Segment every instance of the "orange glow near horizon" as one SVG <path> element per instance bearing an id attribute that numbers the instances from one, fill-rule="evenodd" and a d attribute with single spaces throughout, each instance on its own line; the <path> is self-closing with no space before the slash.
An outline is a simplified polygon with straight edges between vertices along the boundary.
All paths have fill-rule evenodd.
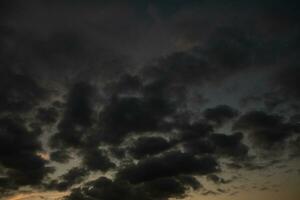
<path id="1" fill-rule="evenodd" d="M 70 193 L 68 192 L 33 192 L 35 193 L 18 194 L 7 198 L 6 200 L 38 200 L 43 199 L 52 200 L 56 200 L 61 198 Z"/>

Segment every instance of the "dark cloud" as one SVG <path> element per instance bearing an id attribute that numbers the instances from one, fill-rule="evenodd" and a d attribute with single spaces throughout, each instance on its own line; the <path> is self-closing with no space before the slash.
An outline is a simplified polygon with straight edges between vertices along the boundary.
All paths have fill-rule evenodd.
<path id="1" fill-rule="evenodd" d="M 298 64 L 299 44 L 299 3 L 293 0 L 266 0 L 246 2 L 242 1 L 225 1 L 168 0 L 100 1 L 91 0 L 85 1 L 58 0 L 52 1 L 3 1 L 0 4 L 0 194 L 5 193 L 9 190 L 16 190 L 21 186 L 45 186 L 51 189 L 63 191 L 79 185 L 66 199 L 72 200 L 125 199 L 166 200 L 170 198 L 184 198 L 191 189 L 197 190 L 202 187 L 197 178 L 203 176 L 217 184 L 229 182 L 213 172 L 221 172 L 219 160 L 226 160 L 230 169 L 261 170 L 271 166 L 269 158 L 263 157 L 264 163 L 256 163 L 254 157 L 260 157 L 258 152 L 250 158 L 249 153 L 257 146 L 270 153 L 287 146 L 292 158 L 299 155 L 299 116 L 299 69 Z M 74 157 L 80 161 L 79 166 L 52 180 L 45 179 L 52 169 L 48 165 L 61 167 L 72 162 Z M 87 183 L 83 183 L 89 172 L 115 174 L 113 180 L 103 177 Z M 227 193 L 220 188 L 214 191 L 204 190 L 203 195 Z M 239 109 L 235 102 L 241 97 L 244 103 Z M 244 135 L 249 136 L 251 144 L 244 144 Z M 249 101 L 257 109 L 262 111 L 250 111 Z M 231 133 L 227 131 L 233 122 L 233 131 L 244 131 Z"/>
<path id="2" fill-rule="evenodd" d="M 216 190 L 220 193 L 227 193 L 227 190 L 221 189 L 223 188 L 219 188 Z"/>
<path id="3" fill-rule="evenodd" d="M 129 152 L 136 158 L 141 158 L 157 154 L 169 149 L 173 144 L 165 139 L 161 137 L 140 137 L 134 142 L 133 146 L 129 148 Z"/>
<path id="4" fill-rule="evenodd" d="M 221 125 L 228 121 L 229 120 L 233 119 L 238 116 L 238 111 L 234 109 L 229 106 L 225 105 L 220 105 L 213 108 L 206 109 L 203 113 L 204 117 L 208 120 L 213 122 L 217 125 Z"/>
<path id="5" fill-rule="evenodd" d="M 37 112 L 36 118 L 42 122 L 48 124 L 55 123 L 57 121 L 59 114 L 57 110 L 53 107 L 48 107 L 50 108 L 39 108 Z"/>
<path id="6" fill-rule="evenodd" d="M 112 200 L 122 199 L 135 200 L 141 199 L 150 200 L 166 200 L 172 197 L 176 198 L 180 198 L 184 197 L 189 188 L 199 189 L 200 183 L 195 179 L 191 177 L 182 177 L 178 179 L 174 178 L 161 178 L 148 182 L 136 185 L 133 185 L 125 181 L 117 180 L 113 181 L 105 177 L 101 177 L 96 180 L 85 184 L 82 188 L 74 189 L 70 195 L 65 199 L 72 200 L 78 200 L 76 199 L 85 200 L 95 199 Z"/>
<path id="7" fill-rule="evenodd" d="M 245 159 L 247 157 L 248 151 L 248 147 L 244 144 L 242 142 L 243 134 L 241 133 L 236 133 L 231 135 L 219 134 L 213 134 L 211 135 L 211 139 L 214 144 L 216 148 L 216 153 L 227 156 L 233 156 L 233 157 Z"/>
<path id="8" fill-rule="evenodd" d="M 63 121 L 61 126 L 64 127 L 63 123 L 64 124 L 74 123 L 80 126 L 86 127 L 91 125 L 91 117 L 93 111 L 91 103 L 94 93 L 93 87 L 87 83 L 81 82 L 73 85 L 72 88 L 69 93 L 67 100 L 66 110 L 65 112 Z"/>
<path id="9" fill-rule="evenodd" d="M 185 151 L 192 153 L 201 155 L 202 154 L 210 154 L 215 152 L 216 148 L 213 142 L 207 138 L 203 138 L 203 139 L 192 140 L 183 144 Z"/>
<path id="10" fill-rule="evenodd" d="M 113 156 L 119 159 L 121 159 L 125 157 L 126 155 L 126 150 L 125 148 L 111 147 L 113 148 L 109 148 L 111 149 L 109 150 L 112 155 Z"/>
<path id="11" fill-rule="evenodd" d="M 214 182 L 216 184 L 226 184 L 232 181 L 229 180 L 225 180 L 225 179 L 218 176 L 214 174 L 209 174 L 211 175 L 207 175 L 207 180 Z"/>
<path id="12" fill-rule="evenodd" d="M 282 116 L 273 114 L 268 114 L 262 111 L 251 111 L 241 116 L 235 124 L 233 129 L 238 130 L 242 130 L 246 131 L 250 134 L 250 138 L 259 146 L 267 148 L 271 146 L 278 145 L 282 145 L 286 139 L 294 133 L 298 129 L 298 125 L 287 122 L 285 120 Z"/>
<path id="13" fill-rule="evenodd" d="M 51 140 L 50 145 L 55 148 L 66 147 L 78 147 L 83 144 L 82 138 L 85 133 L 86 129 L 90 127 L 92 123 L 92 116 L 94 111 L 92 106 L 92 99 L 94 94 L 93 91 L 94 91 L 92 86 L 84 82 L 80 82 L 73 85 L 68 95 L 67 100 L 66 107 L 63 115 L 63 119 L 59 122 L 58 127 L 58 132 L 52 136 Z"/>
<path id="14" fill-rule="evenodd" d="M 132 186 L 126 182 L 113 181 L 105 177 L 101 177 L 96 180 L 88 183 L 82 188 L 74 189 L 70 195 L 65 199 L 70 200 L 89 200 L 93 199 L 114 200 L 123 199 L 130 200 L 147 199 L 147 195 L 144 192 L 133 186 Z"/>
<path id="15" fill-rule="evenodd" d="M 99 170 L 105 172 L 109 170 L 110 169 L 115 167 L 115 164 L 112 162 L 110 160 L 104 153 L 104 152 L 98 149 L 86 149 L 82 152 L 83 158 L 83 163 L 90 171 Z"/>
<path id="16" fill-rule="evenodd" d="M 191 187 L 195 190 L 197 190 L 203 187 L 199 181 L 193 176 L 182 175 L 182 176 L 177 177 L 178 180 L 183 183 Z"/>
<path id="17" fill-rule="evenodd" d="M 33 79 L 28 75 L 21 72 L 17 72 L 11 69 L 7 68 L 0 68 L 0 91 L 1 95 L 0 100 L 0 112 L 20 112 L 29 111 L 39 104 L 43 97 L 47 94 L 45 90 Z"/>
<path id="18" fill-rule="evenodd" d="M 213 196 L 217 195 L 217 192 L 209 190 L 206 191 L 201 193 L 201 194 L 205 196 L 210 195 L 215 195 Z"/>
<path id="19" fill-rule="evenodd" d="M 71 148 L 74 152 L 82 157 L 82 164 L 90 170 L 99 170 L 105 172 L 115 167 L 115 164 L 111 162 L 107 155 L 101 150 L 97 148 L 100 142 L 98 134 L 90 130 L 96 123 L 95 114 L 96 116 L 95 107 L 95 88 L 89 84 L 81 81 L 80 83 L 74 84 L 68 94 L 62 120 L 58 124 L 58 132 L 51 137 L 50 144 L 52 148 L 57 149 L 49 155 L 51 159 L 58 162 L 65 163 L 70 159 L 69 153 Z"/>
<path id="20" fill-rule="evenodd" d="M 221 156 L 229 157 L 239 159 L 237 158 L 243 159 L 247 158 L 248 152 L 248 147 L 244 144 L 242 142 L 243 135 L 241 133 L 237 133 L 230 135 L 221 134 L 217 134 L 213 133 L 206 137 L 194 140 L 193 140 L 183 143 L 183 146 L 186 151 L 191 153 L 200 155 L 207 154 L 213 154 Z"/>
<path id="21" fill-rule="evenodd" d="M 143 189 L 147 192 L 149 192 L 150 199 L 168 199 L 172 197 L 175 198 L 183 198 L 185 195 L 186 190 L 188 190 L 191 186 L 187 184 L 183 184 L 180 180 L 176 180 L 175 178 L 161 178 L 146 183 L 144 184 Z"/>
<path id="22" fill-rule="evenodd" d="M 182 122 L 180 122 L 177 124 L 175 124 L 175 128 L 176 126 L 180 132 L 180 140 L 185 141 L 194 141 L 200 138 L 204 138 L 214 131 L 213 126 L 205 122 L 201 122 L 186 123 L 185 120 L 182 124 Z"/>
<path id="23" fill-rule="evenodd" d="M 46 186 L 49 189 L 54 189 L 60 191 L 64 191 L 68 189 L 72 186 L 79 183 L 84 180 L 84 178 L 90 173 L 85 169 L 76 167 L 71 169 L 66 173 L 64 174 L 59 177 L 59 180 L 53 180 L 50 184 Z"/>
<path id="24" fill-rule="evenodd" d="M 142 81 L 139 76 L 127 74 L 123 74 L 118 80 L 112 81 L 106 84 L 104 90 L 108 95 L 120 95 L 118 96 L 125 95 L 139 95 L 142 91 L 143 84 Z"/>
<path id="25" fill-rule="evenodd" d="M 112 99 L 110 103 L 100 112 L 99 117 L 100 127 L 103 128 L 103 140 L 114 143 L 117 142 L 121 142 L 128 133 L 138 131 L 149 131 L 155 129 L 157 125 L 158 121 L 150 115 L 151 110 L 147 111 L 145 106 L 143 106 L 143 102 L 140 98 L 130 97 L 120 98 Z"/>
<path id="26" fill-rule="evenodd" d="M 218 170 L 218 164 L 214 158 L 209 156 L 198 158 L 192 154 L 187 153 L 175 152 L 167 153 L 160 157 L 154 157 L 143 160 L 136 164 L 130 165 L 120 170 L 117 175 L 118 178 L 127 180 L 132 183 L 138 183 L 153 180 L 157 178 L 164 177 L 168 177 L 188 174 L 197 175 L 201 175 L 210 173 L 214 172 Z"/>
<path id="27" fill-rule="evenodd" d="M 172 108 L 169 103 L 169 102 L 159 96 L 149 97 L 150 98 L 129 97 L 113 98 L 103 109 L 99 114 L 99 121 L 100 125 L 101 139 L 110 143 L 118 143 L 122 141 L 129 133 L 136 132 L 142 132 L 159 130 L 164 118 L 173 112 Z"/>
<path id="28" fill-rule="evenodd" d="M 291 97 L 298 99 L 300 98 L 299 80 L 300 78 L 300 68 L 299 64 L 296 64 L 296 66 L 282 68 L 278 73 L 276 76 L 275 80 L 277 85 L 280 87 L 280 91 L 286 96 Z"/>
<path id="29" fill-rule="evenodd" d="M 50 155 L 50 160 L 61 163 L 67 163 L 71 158 L 71 157 L 67 151 L 61 150 L 56 150 L 58 151 L 51 152 Z"/>
<path id="30" fill-rule="evenodd" d="M 0 133 L 0 160 L 1 168 L 5 169 L 4 177 L 7 177 L 8 185 L 12 185 L 15 187 L 30 185 L 40 185 L 49 172 L 52 172 L 52 168 L 46 166 L 48 162 L 39 156 L 39 152 L 42 152 L 42 148 L 41 144 L 38 139 L 39 133 L 33 130 L 29 130 L 23 123 L 25 122 L 20 119 L 5 118 L 1 118 L 0 121 L 1 132 Z"/>

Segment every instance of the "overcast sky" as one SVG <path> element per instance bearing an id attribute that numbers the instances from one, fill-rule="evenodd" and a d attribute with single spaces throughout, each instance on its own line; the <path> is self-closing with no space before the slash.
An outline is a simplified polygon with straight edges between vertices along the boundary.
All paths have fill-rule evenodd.
<path id="1" fill-rule="evenodd" d="M 6 0 L 0 2 L 0 200 L 172 200 L 176 199 L 191 200 L 282 200 L 298 200 L 300 196 L 300 61 L 300 3 L 296 0 L 254 0 L 250 1 L 218 0 Z"/>

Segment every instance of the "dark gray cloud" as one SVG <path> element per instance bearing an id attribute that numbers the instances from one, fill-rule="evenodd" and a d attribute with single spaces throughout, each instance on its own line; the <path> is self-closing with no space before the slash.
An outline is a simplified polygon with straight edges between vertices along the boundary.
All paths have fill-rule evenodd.
<path id="1" fill-rule="evenodd" d="M 1 171 L 3 181 L 9 183 L 6 185 L 2 185 L 0 190 L 4 190 L 11 187 L 17 188 L 20 186 L 27 186 L 32 185 L 39 186 L 42 182 L 53 169 L 47 166 L 48 162 L 38 155 L 38 153 L 43 151 L 42 146 L 38 139 L 40 132 L 35 130 L 31 130 L 26 127 L 22 119 L 17 119 L 5 117 L 0 118 L 0 125 L 1 129 L 0 136 L 0 159 L 1 169 L 4 169 L 4 175 Z"/>
<path id="2" fill-rule="evenodd" d="M 246 159 L 248 154 L 248 150 L 249 148 L 242 142 L 243 134 L 241 133 L 236 133 L 231 135 L 219 134 L 213 133 L 215 134 L 210 134 L 209 136 L 189 141 L 183 143 L 183 146 L 186 151 L 191 153 L 200 155 L 205 154 L 214 154 L 219 156 L 235 158 L 236 159 Z"/>
<path id="3" fill-rule="evenodd" d="M 143 157 L 155 155 L 164 151 L 167 150 L 173 146 L 172 142 L 170 142 L 165 139 L 161 137 L 140 137 L 134 142 L 133 146 L 129 148 L 129 152 L 136 158 L 143 158 Z"/>
<path id="4" fill-rule="evenodd" d="M 225 180 L 225 179 L 218 176 L 214 174 L 211 174 L 207 176 L 207 180 L 214 182 L 216 184 L 225 184 L 230 182 L 230 180 Z"/>
<path id="5" fill-rule="evenodd" d="M 59 115 L 58 110 L 54 107 L 50 107 L 46 108 L 42 107 L 43 108 L 39 108 L 37 112 L 36 118 L 42 122 L 48 124 L 55 123 L 57 120 Z"/>
<path id="6" fill-rule="evenodd" d="M 219 134 L 213 134 L 211 135 L 211 139 L 214 144 L 216 148 L 216 153 L 227 156 L 232 156 L 238 158 L 246 159 L 248 152 L 248 147 L 244 144 L 242 142 L 243 134 L 241 133 L 235 133 L 231 135 Z"/>
<path id="7" fill-rule="evenodd" d="M 254 143 L 261 147 L 265 148 L 274 147 L 278 147 L 284 144 L 284 141 L 294 133 L 298 131 L 300 125 L 287 122 L 285 120 L 282 116 L 274 114 L 269 114 L 262 111 L 252 111 L 243 115 L 238 119 L 233 128 L 236 130 L 243 130 L 249 133 L 251 139 L 253 139 Z"/>
<path id="8" fill-rule="evenodd" d="M 180 132 L 180 139 L 183 141 L 194 141 L 200 138 L 204 138 L 210 134 L 213 133 L 214 129 L 214 127 L 208 123 L 204 122 L 197 122 L 189 123 L 184 120 L 182 121 L 184 122 L 177 122 L 179 123 L 175 125 L 178 129 Z"/>
<path id="9" fill-rule="evenodd" d="M 175 152 L 167 153 L 159 157 L 148 158 L 144 160 L 141 160 L 138 164 L 125 167 L 119 171 L 117 176 L 118 178 L 127 180 L 132 183 L 139 183 L 156 179 L 162 177 L 169 177 L 181 175 L 201 175 L 210 173 L 214 172 L 218 170 L 218 165 L 216 161 L 213 157 L 207 156 L 199 158 L 193 155 L 194 154 Z"/>
<path id="10" fill-rule="evenodd" d="M 279 71 L 276 75 L 275 80 L 276 84 L 280 87 L 280 91 L 281 91 L 283 95 L 290 97 L 295 98 L 298 100 L 300 96 L 300 90 L 298 86 L 299 85 L 300 71 L 300 67 L 298 63 L 296 64 L 295 62 L 295 66 L 289 67 L 284 68 L 280 70 Z"/>
<path id="11" fill-rule="evenodd" d="M 58 151 L 51 152 L 50 155 L 50 159 L 53 161 L 61 163 L 65 163 L 69 161 L 71 157 L 67 151 L 61 150 L 56 150 Z"/>
<path id="12" fill-rule="evenodd" d="M 163 123 L 163 119 L 173 113 L 174 109 L 167 99 L 165 99 L 159 95 L 155 96 L 146 96 L 141 98 L 137 97 L 130 97 L 112 98 L 108 104 L 103 109 L 99 114 L 99 123 L 101 139 L 110 143 L 120 143 L 129 133 L 136 132 L 144 132 L 151 131 L 160 130 Z"/>
<path id="13" fill-rule="evenodd" d="M 234 109 L 229 106 L 225 105 L 220 105 L 214 108 L 210 108 L 205 110 L 203 114 L 206 119 L 213 122 L 214 123 L 218 124 L 216 125 L 221 125 L 229 120 L 233 119 L 238 116 L 238 111 Z"/>
<path id="14" fill-rule="evenodd" d="M 86 149 L 82 152 L 83 156 L 83 163 L 88 169 L 92 171 L 96 170 L 100 170 L 104 172 L 108 171 L 110 169 L 115 167 L 115 164 L 112 162 L 110 160 L 103 152 L 103 151 L 96 149 Z"/>
<path id="15" fill-rule="evenodd" d="M 65 107 L 65 111 L 63 115 L 63 119 L 59 122 L 58 127 L 58 132 L 52 136 L 50 145 L 55 148 L 65 147 L 76 147 L 82 145 L 82 139 L 83 135 L 87 128 L 91 127 L 92 121 L 92 115 L 94 111 L 92 107 L 92 98 L 94 94 L 92 86 L 86 83 L 82 82 L 74 84 L 71 89 L 68 95 L 67 100 Z"/>
<path id="16" fill-rule="evenodd" d="M 210 154 L 215 153 L 216 149 L 216 148 L 213 142 L 207 138 L 202 138 L 204 139 L 191 140 L 193 141 L 185 142 L 183 145 L 185 151 L 196 154 Z"/>
<path id="17" fill-rule="evenodd" d="M 47 91 L 37 83 L 37 81 L 32 78 L 24 73 L 15 71 L 15 70 L 8 68 L 0 68 L 0 83 L 1 81 L 0 91 L 1 95 L 0 100 L 0 112 L 14 112 L 18 113 L 20 112 L 31 111 L 34 107 L 38 105 L 42 99 L 46 97 Z"/>
<path id="18" fill-rule="evenodd" d="M 49 189 L 61 191 L 64 191 L 68 189 L 72 186 L 79 183 L 84 180 L 84 179 L 89 173 L 86 169 L 82 168 L 75 167 L 75 168 L 70 169 L 68 172 L 60 176 L 59 181 L 55 180 L 53 180 L 50 184 L 46 185 L 46 188 Z"/>
<path id="19" fill-rule="evenodd" d="M 138 190 L 136 187 L 132 186 L 126 182 L 118 181 L 113 181 L 105 177 L 101 177 L 96 180 L 92 182 L 87 183 L 83 188 L 74 189 L 70 195 L 65 199 L 70 200 L 82 200 L 99 199 L 110 200 L 125 199 L 130 200 L 147 199 L 147 195 L 142 191 Z"/>
<path id="20" fill-rule="evenodd" d="M 134 185 L 122 180 L 117 180 L 113 181 L 105 177 L 101 177 L 95 181 L 89 182 L 82 187 L 83 188 L 73 190 L 70 196 L 65 199 L 71 200 L 75 200 L 79 199 L 84 200 L 95 199 L 112 200 L 121 198 L 131 200 L 139 199 L 154 200 L 166 200 L 172 197 L 177 198 L 181 198 L 185 196 L 187 191 L 191 188 L 195 189 L 199 189 L 201 186 L 199 182 L 195 178 L 186 176 L 177 178 L 160 178 L 155 180 L 140 184 Z"/>

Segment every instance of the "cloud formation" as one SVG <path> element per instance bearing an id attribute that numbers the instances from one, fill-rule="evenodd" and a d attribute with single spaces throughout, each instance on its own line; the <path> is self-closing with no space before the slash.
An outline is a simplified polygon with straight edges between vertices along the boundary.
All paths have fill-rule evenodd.
<path id="1" fill-rule="evenodd" d="M 202 195 L 224 194 L 228 191 L 221 188 L 213 190 L 206 189 L 202 181 L 230 185 L 231 181 L 221 177 L 228 170 L 262 170 L 271 166 L 271 158 L 262 157 L 257 149 L 262 150 L 269 155 L 275 152 L 284 157 L 283 153 L 287 152 L 290 158 L 299 158 L 299 84 L 299 4 L 294 0 L 282 1 L 201 1 L 190 0 L 156 1 L 141 0 L 137 1 L 69 1 L 11 1 L 3 0 L 0 6 L 0 196 L 16 193 L 25 187 L 31 190 L 47 190 L 70 191 L 65 200 L 124 199 L 167 200 L 171 198 L 185 198 L 191 191 L 201 190 Z"/>

